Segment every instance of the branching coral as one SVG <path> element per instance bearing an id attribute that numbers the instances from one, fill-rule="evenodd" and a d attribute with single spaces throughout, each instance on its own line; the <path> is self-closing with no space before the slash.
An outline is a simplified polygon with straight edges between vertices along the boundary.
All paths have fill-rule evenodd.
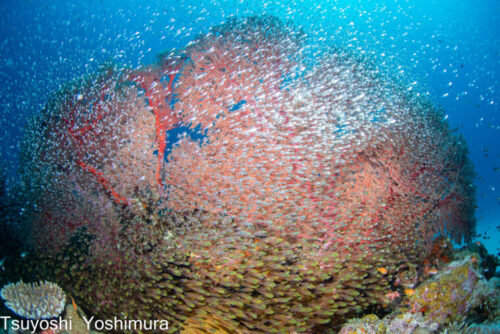
<path id="1" fill-rule="evenodd" d="M 64 292 L 57 284 L 45 281 L 36 283 L 25 283 L 21 281 L 16 283 L 10 283 L 3 287 L 0 293 L 1 297 L 5 300 L 6 306 L 18 315 L 30 319 L 47 319 L 54 318 L 60 315 L 64 308 L 66 300 L 66 296 Z"/>

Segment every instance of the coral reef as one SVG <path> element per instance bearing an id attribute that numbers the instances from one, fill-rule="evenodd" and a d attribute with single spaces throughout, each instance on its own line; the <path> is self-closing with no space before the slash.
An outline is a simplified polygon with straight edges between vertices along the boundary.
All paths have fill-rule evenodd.
<path id="1" fill-rule="evenodd" d="M 408 297 L 408 302 L 413 312 L 424 312 L 426 317 L 442 324 L 450 323 L 469 315 L 476 309 L 480 309 L 489 316 L 492 315 L 491 321 L 495 317 L 494 314 L 498 308 L 498 289 L 494 280 L 487 281 L 482 275 L 478 268 L 479 255 L 473 253 L 461 260 L 455 261 L 450 263 L 445 267 L 432 279 L 423 283 L 415 289 L 415 293 Z"/>
<path id="2" fill-rule="evenodd" d="M 421 331 L 418 333 L 431 333 L 435 331 L 439 328 L 439 323 L 436 322 L 424 317 L 421 313 L 404 313 L 396 315 L 395 317 L 390 316 L 386 316 L 383 321 L 386 325 L 386 334 L 395 334 L 399 333 L 404 334 L 416 334 L 417 329 Z"/>
<path id="3" fill-rule="evenodd" d="M 21 282 L 7 284 L 2 288 L 0 295 L 5 301 L 6 306 L 18 315 L 30 319 L 47 319 L 54 318 L 60 315 L 64 308 L 66 297 L 65 293 L 57 284 L 45 281 L 43 282 L 27 283 Z"/>
<path id="4" fill-rule="evenodd" d="M 452 247 L 447 246 L 447 258 L 456 260 L 443 265 L 435 276 L 429 276 L 401 301 L 396 306 L 394 310 L 380 319 L 375 315 L 371 314 L 360 319 L 356 318 L 349 320 L 342 328 L 340 333 L 385 333 L 389 334 L 404 333 L 412 334 L 421 333 L 462 333 L 496 333 L 496 328 L 498 328 L 500 304 L 500 280 L 495 277 L 488 280 L 483 276 L 483 269 L 479 264 L 489 256 L 486 252 L 481 255 L 470 250 L 477 250 L 477 247 L 472 247 L 455 252 Z M 443 240 L 437 239 L 436 244 L 442 244 Z"/>
<path id="5" fill-rule="evenodd" d="M 416 334 L 418 329 L 420 333 L 435 333 L 439 327 L 438 323 L 428 319 L 425 319 L 421 313 L 401 313 L 395 312 L 381 319 L 380 319 L 375 315 L 371 314 L 359 319 L 352 319 L 340 329 L 339 334 L 359 334 L 363 333 L 370 334 Z"/>
<path id="6" fill-rule="evenodd" d="M 500 324 L 475 324 L 469 325 L 464 322 L 454 322 L 442 331 L 441 330 L 440 334 L 493 334 L 500 333 Z"/>
<path id="7" fill-rule="evenodd" d="M 493 277 L 496 273 L 496 268 L 500 265 L 500 261 L 498 257 L 492 254 L 488 254 L 488 253 L 484 245 L 477 241 L 470 246 L 470 251 L 478 254 L 480 259 L 480 264 L 479 264 L 483 271 L 485 278 L 489 279 Z"/>
<path id="8" fill-rule="evenodd" d="M 386 334 L 386 327 L 384 323 L 380 321 L 380 320 L 377 316 L 373 314 L 369 314 L 360 319 L 355 318 L 350 320 L 343 326 L 339 332 L 339 334 L 355 334 L 359 333 L 380 334 Z"/>
<path id="9" fill-rule="evenodd" d="M 448 235 L 458 242 L 469 241 L 475 229 L 473 173 L 464 142 L 449 129 L 441 112 L 428 102 L 388 79 L 368 60 L 335 48 L 311 53 L 305 33 L 270 16 L 231 19 L 178 52 L 163 54 L 158 63 L 130 71 L 107 65 L 100 73 L 66 85 L 28 126 L 22 148 L 20 189 L 24 196 L 26 221 L 30 229 L 30 242 L 38 252 L 16 263 L 19 277 L 52 279 L 62 285 L 88 313 L 105 319 L 117 315 L 170 320 L 170 332 L 204 327 L 203 322 L 230 332 L 274 333 L 281 332 L 326 332 L 334 330 L 347 320 L 368 311 L 384 309 L 395 295 L 392 283 L 399 278 L 402 287 L 413 287 L 420 278 L 418 269 L 430 254 L 436 234 Z"/>

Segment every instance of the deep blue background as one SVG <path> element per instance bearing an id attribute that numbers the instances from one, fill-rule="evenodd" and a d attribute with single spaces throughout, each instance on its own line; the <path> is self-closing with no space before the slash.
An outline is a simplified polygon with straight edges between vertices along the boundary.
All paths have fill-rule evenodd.
<path id="1" fill-rule="evenodd" d="M 0 160 L 14 170 L 22 126 L 28 117 L 41 109 L 49 94 L 66 81 L 94 71 L 103 61 L 112 60 L 129 68 L 154 61 L 156 54 L 169 48 L 181 48 L 198 34 L 234 15 L 272 14 L 303 27 L 313 41 L 361 50 L 373 58 L 392 75 L 401 77 L 408 87 L 429 96 L 431 100 L 445 109 L 451 126 L 465 136 L 477 171 L 479 233 L 487 232 L 491 239 L 479 239 L 486 243 L 491 251 L 498 252 L 500 238 L 495 233 L 500 222 L 500 145 L 499 84 L 500 56 L 500 2 L 495 0 L 469 1 L 444 0 L 436 1 L 417 0 L 413 1 L 284 1 L 280 3 L 260 1 L 197 1 L 99 0 L 70 2 L 58 0 L 0 0 Z"/>

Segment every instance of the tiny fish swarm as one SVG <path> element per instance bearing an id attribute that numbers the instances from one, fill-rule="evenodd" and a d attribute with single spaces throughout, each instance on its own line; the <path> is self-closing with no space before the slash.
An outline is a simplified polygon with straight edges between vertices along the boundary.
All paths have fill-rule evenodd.
<path id="1" fill-rule="evenodd" d="M 25 283 L 21 281 L 16 283 L 11 283 L 4 286 L 0 292 L 1 297 L 5 300 L 5 305 L 16 314 L 22 317 L 35 320 L 40 319 L 49 319 L 54 318 L 60 315 L 64 309 L 66 298 L 64 291 L 55 283 L 45 281 L 33 283 Z"/>
<path id="2" fill-rule="evenodd" d="M 196 319 L 234 332 L 323 332 L 366 310 L 389 304 L 386 295 L 397 275 L 410 263 L 417 263 L 428 254 L 435 234 L 451 235 L 456 241 L 469 240 L 474 229 L 474 203 L 473 173 L 464 141 L 448 128 L 442 113 L 422 98 L 391 82 L 368 60 L 339 49 L 314 50 L 302 32 L 270 16 L 230 20 L 188 45 L 184 50 L 162 54 L 156 64 L 133 70 L 105 67 L 99 74 L 68 84 L 27 127 L 21 158 L 22 191 L 31 241 L 38 253 L 19 263 L 20 275 L 55 278 L 90 313 L 105 319 L 119 315 L 170 320 L 172 332 L 196 327 Z M 170 131 L 186 128 L 175 143 L 167 143 Z"/>

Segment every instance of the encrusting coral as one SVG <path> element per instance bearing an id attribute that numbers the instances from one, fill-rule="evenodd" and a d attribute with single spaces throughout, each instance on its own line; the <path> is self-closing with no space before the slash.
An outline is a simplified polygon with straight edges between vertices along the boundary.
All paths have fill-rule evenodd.
<path id="1" fill-rule="evenodd" d="M 461 260 L 455 261 L 450 263 L 445 267 L 432 279 L 423 283 L 415 289 L 415 293 L 408 297 L 408 302 L 412 311 L 417 312 L 424 312 L 426 317 L 442 324 L 451 323 L 471 314 L 474 309 L 482 309 L 493 321 L 499 305 L 498 289 L 495 285 L 495 279 L 487 281 L 478 269 L 479 267 L 479 255 L 473 253 Z"/>
<path id="2" fill-rule="evenodd" d="M 500 303 L 500 290 L 499 279 L 495 277 L 488 280 L 484 277 L 481 262 L 489 257 L 485 253 L 482 257 L 477 253 L 469 251 L 477 248 L 465 248 L 459 251 L 448 250 L 448 255 L 455 260 L 443 265 L 435 276 L 430 276 L 416 287 L 413 293 L 405 297 L 392 312 L 386 315 L 381 319 L 372 314 L 359 319 L 357 318 L 349 320 L 341 329 L 340 334 L 353 333 L 408 334 L 425 333 L 496 333 L 495 328 L 498 328 Z M 442 243 L 438 238 L 437 242 Z"/>
<path id="3" fill-rule="evenodd" d="M 421 313 L 400 313 L 396 312 L 380 319 L 374 314 L 368 315 L 360 319 L 350 319 L 341 329 L 339 334 L 416 334 L 416 330 L 419 330 L 423 333 L 434 333 L 439 328 L 439 324 L 429 319 L 424 318 Z"/>

